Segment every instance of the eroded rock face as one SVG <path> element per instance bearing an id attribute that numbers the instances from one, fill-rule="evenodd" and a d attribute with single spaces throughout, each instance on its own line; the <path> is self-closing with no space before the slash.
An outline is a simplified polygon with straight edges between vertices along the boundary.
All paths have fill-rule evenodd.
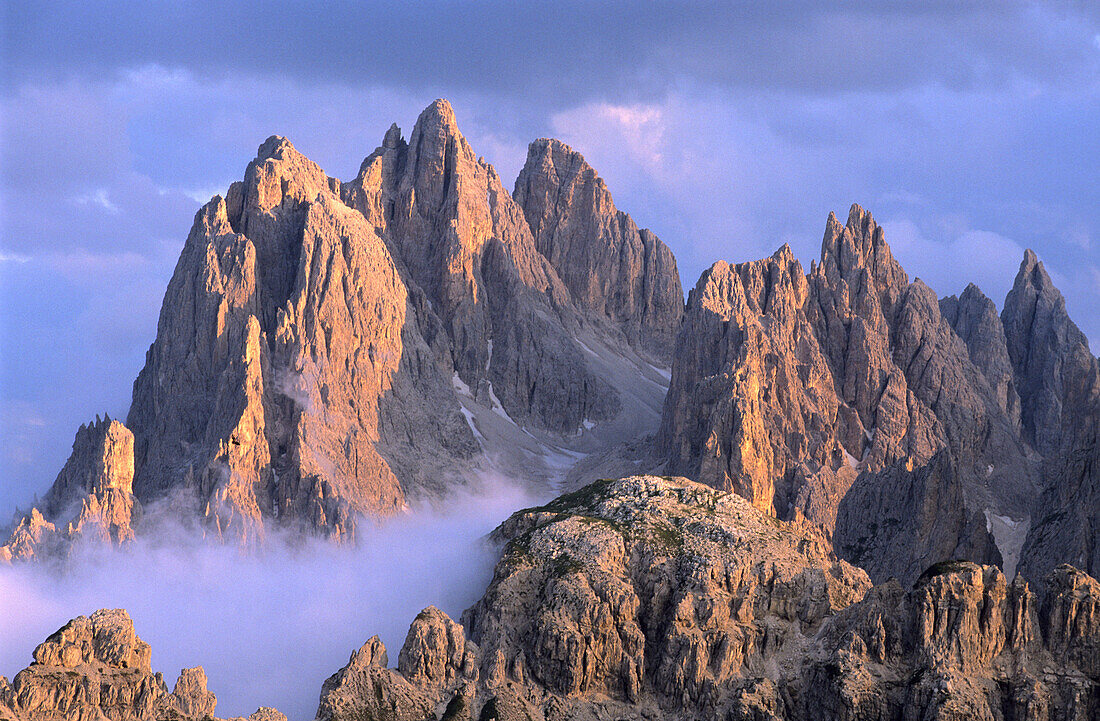
<path id="1" fill-rule="evenodd" d="M 651 352 L 662 366 L 668 365 L 683 311 L 682 289 L 674 258 L 667 246 L 648 230 L 638 228 L 631 217 L 616 208 L 604 182 L 578 152 L 556 139 L 540 139 L 530 144 L 526 163 L 516 181 L 513 196 L 523 211 L 540 253 L 547 258 L 570 292 L 576 304 L 611 321 L 623 330 L 630 342 Z"/>
<path id="2" fill-rule="evenodd" d="M 686 480 L 642 476 L 594 484 L 541 508 L 516 513 L 494 533 L 507 544 L 487 593 L 463 619 L 483 655 L 482 672 L 489 677 L 533 682 L 563 696 L 598 693 L 631 702 L 646 694 L 700 705 L 715 689 L 753 665 L 766 664 L 778 644 L 798 646 L 799 634 L 774 637 L 772 621 L 795 624 L 808 632 L 834 611 L 860 599 L 870 585 L 864 573 L 833 556 L 824 538 L 812 527 L 781 523 L 760 513 L 738 495 L 719 492 Z"/>
<path id="3" fill-rule="evenodd" d="M 108 417 L 98 418 L 94 422 L 80 427 L 74 440 L 72 453 L 50 490 L 40 503 L 18 521 L 0 550 L 0 560 L 26 559 L 64 555 L 75 541 L 82 538 L 118 545 L 134 539 L 134 528 L 140 521 L 142 510 L 132 492 L 134 473 L 134 439 L 132 433 L 121 423 Z"/>
<path id="4" fill-rule="evenodd" d="M 803 645 L 828 616 L 861 598 L 870 586 L 866 574 L 833 556 L 824 537 L 813 526 L 785 524 L 762 514 L 743 499 L 687 480 L 641 476 L 596 483 L 543 507 L 517 512 L 493 534 L 505 547 L 485 596 L 465 614 L 462 627 L 436 609 L 426 609 L 414 622 L 401 653 L 398 678 L 386 677 L 381 696 L 407 695 L 409 682 L 434 709 L 472 719 L 493 712 L 538 718 L 588 717 L 588 703 L 630 714 L 685 707 L 715 711 L 726 685 L 751 669 L 762 668 Z M 363 665 L 355 657 L 344 674 Z"/>
<path id="5" fill-rule="evenodd" d="M 865 210 L 854 205 L 844 226 L 831 214 L 822 244 L 821 260 L 807 275 L 786 246 L 769 259 L 736 265 L 720 262 L 704 273 L 691 295 L 678 341 L 658 444 L 672 471 L 748 497 L 758 509 L 785 519 L 805 516 L 835 538 L 839 553 L 869 565 L 873 579 L 895 575 L 911 580 L 929 561 L 925 554 L 933 548 L 945 549 L 941 561 L 965 550 L 977 561 L 996 562 L 980 516 L 989 504 L 1023 515 L 1037 476 L 1008 412 L 1007 389 L 991 387 L 927 285 L 909 279 L 893 257 L 882 230 Z M 955 515 L 946 525 L 929 516 L 912 519 L 916 529 L 933 529 L 940 537 L 917 536 L 918 545 L 899 548 L 902 557 L 868 559 L 860 539 L 869 536 L 868 521 L 933 511 Z M 926 501 L 913 502 L 913 494 L 875 493 L 885 482 L 904 489 L 932 478 L 938 482 L 945 471 L 951 476 L 945 489 L 927 488 Z M 873 492 L 856 494 L 864 502 L 837 516 L 854 483 Z M 948 452 L 951 462 L 935 470 L 929 467 L 940 452 Z M 940 494 L 953 497 L 951 505 L 930 501 Z"/>
<path id="6" fill-rule="evenodd" d="M 133 439 L 133 493 L 145 503 L 169 499 L 173 509 L 205 519 L 205 528 L 218 538 L 256 540 L 271 522 L 305 528 L 339 539 L 352 537 L 358 515 L 386 515 L 405 507 L 406 497 L 437 494 L 488 466 L 546 481 L 564 474 L 562 448 L 578 457 L 654 432 L 666 381 L 622 339 L 626 333 L 648 354 L 678 320 L 678 277 L 668 249 L 610 209 L 621 231 L 607 237 L 598 213 L 570 231 L 571 242 L 600 248 L 622 261 L 598 263 L 591 269 L 600 288 L 621 285 L 635 290 L 612 309 L 594 308 L 594 296 L 572 291 L 537 246 L 522 209 L 504 189 L 493 167 L 476 156 L 459 130 L 449 103 L 437 100 L 420 115 L 407 142 L 395 125 L 348 184 L 331 177 L 279 135 L 264 141 L 242 179 L 199 211 L 163 300 L 157 335 L 135 384 L 128 423 Z M 31 513 L 19 533 L 19 548 L 40 543 L 56 520 L 44 509 L 39 518 Z M 528 169 L 526 177 L 537 185 L 540 170 Z"/>
<path id="7" fill-rule="evenodd" d="M 972 362 L 981 370 L 996 396 L 998 403 L 1013 424 L 1020 425 L 1020 399 L 1016 389 L 1014 369 L 1008 350 L 1004 327 L 996 311 L 996 307 L 992 300 L 985 296 L 977 286 L 971 283 L 958 298 L 951 296 L 940 300 L 940 308 L 943 315 L 966 345 Z"/>
<path id="8" fill-rule="evenodd" d="M 1100 587 L 1095 580 L 1068 566 L 1058 571 L 1044 596 L 1037 597 L 1021 577 L 1008 585 L 998 568 L 953 561 L 930 568 L 909 592 L 893 581 L 876 588 L 865 600 L 840 613 L 820 636 L 815 656 L 792 684 L 801 685 L 801 708 L 796 703 L 783 718 L 797 718 L 815 709 L 831 718 L 1048 718 L 1089 719 L 1100 710 L 1100 676 L 1092 663 L 1098 628 L 1094 610 Z M 1063 640 L 1067 620 L 1072 628 L 1072 653 Z M 1071 607 L 1072 622 L 1062 615 Z"/>
<path id="9" fill-rule="evenodd" d="M 21 721 L 144 721 L 171 719 L 182 721 L 203 721 L 213 718 L 217 698 L 207 690 L 207 679 L 201 667 L 182 669 L 173 691 L 169 691 L 160 673 L 153 673 L 150 667 L 150 646 L 138 637 L 128 613 L 120 609 L 104 609 L 72 620 L 34 649 L 34 663 L 16 675 L 10 684 L 0 677 L 0 718 L 7 711 L 11 718 Z M 270 709 L 260 709 L 248 721 L 285 721 L 285 717 Z"/>
<path id="10" fill-rule="evenodd" d="M 1043 471 L 1044 492 L 1034 511 L 1033 520 L 1021 557 L 1021 572 L 1040 580 L 1060 563 L 1069 562 L 1096 574 L 1100 569 L 1100 458 L 1100 365 L 1091 353 L 1086 339 L 1066 313 L 1064 300 L 1035 254 L 1028 250 L 1002 313 L 1009 353 L 1015 369 L 1021 400 L 1023 433 L 1044 456 Z"/>
<path id="11" fill-rule="evenodd" d="M 1038 595 L 1022 577 L 1009 584 L 998 568 L 954 560 L 930 566 L 910 588 L 893 580 L 872 588 L 863 572 L 834 557 L 821 533 L 810 523 L 788 524 L 767 516 L 740 497 L 681 479 L 637 477 L 594 484 L 542 507 L 518 512 L 493 533 L 504 549 L 486 595 L 464 615 L 461 627 L 435 608 L 425 609 L 410 629 L 397 671 L 386 670 L 375 639 L 325 686 L 322 711 L 338 701 L 345 712 L 321 718 L 435 718 L 598 719 L 920 719 L 1092 719 L 1100 708 L 1100 584 L 1082 572 L 1064 565 L 1051 576 Z M 333 679 L 350 677 L 358 682 L 333 685 Z"/>
<path id="12" fill-rule="evenodd" d="M 366 719 L 386 719 L 390 721 L 421 721 L 432 715 L 432 705 L 423 694 L 398 673 L 387 668 L 388 656 L 380 639 L 376 636 L 370 639 L 357 651 L 352 654 L 347 665 L 324 682 L 317 717 L 320 721 L 336 721 Z"/>

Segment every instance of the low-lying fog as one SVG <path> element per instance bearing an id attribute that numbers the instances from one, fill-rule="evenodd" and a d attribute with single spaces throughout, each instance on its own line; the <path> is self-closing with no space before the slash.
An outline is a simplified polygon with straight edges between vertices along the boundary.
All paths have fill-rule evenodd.
<path id="1" fill-rule="evenodd" d="M 262 705 L 276 707 L 294 721 L 313 719 L 322 682 L 348 662 L 349 654 L 375 633 L 384 640 L 393 666 L 411 621 L 422 608 L 434 604 L 455 618 L 478 599 L 490 579 L 496 554 L 483 537 L 514 510 L 538 502 L 529 492 L 496 480 L 479 493 L 464 493 L 377 524 L 362 523 L 355 548 L 314 541 L 293 546 L 269 536 L 264 550 L 249 553 L 174 533 L 123 551 L 85 555 L 64 574 L 33 563 L 0 568 L 0 674 L 10 678 L 31 662 L 33 648 L 68 620 L 106 606 L 127 608 L 140 636 L 152 646 L 152 670 L 163 672 L 170 690 L 181 668 L 202 665 L 218 701 L 218 717 L 246 715 Z"/>

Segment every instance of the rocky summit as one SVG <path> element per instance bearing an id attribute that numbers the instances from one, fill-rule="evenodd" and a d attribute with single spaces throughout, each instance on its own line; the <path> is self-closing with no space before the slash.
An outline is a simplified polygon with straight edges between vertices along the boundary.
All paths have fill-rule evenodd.
<path id="1" fill-rule="evenodd" d="M 261 544 L 270 530 L 354 543 L 358 525 L 501 473 L 557 499 L 513 514 L 491 534 L 501 553 L 485 594 L 457 620 L 431 606 L 415 618 L 395 663 L 377 636 L 368 640 L 320 688 L 319 719 L 736 719 L 769 720 L 1096 719 L 1100 714 L 1100 367 L 1038 256 L 1027 250 L 1002 310 L 975 285 L 944 298 L 904 271 L 871 213 L 853 204 L 845 221 L 829 214 L 819 256 L 806 269 L 786 245 L 767 258 L 720 260 L 705 271 L 684 299 L 672 250 L 615 205 L 605 182 L 577 151 L 554 139 L 535 140 L 511 192 L 461 134 L 451 105 L 439 99 L 422 112 L 407 136 L 394 124 L 349 181 L 333 178 L 280 135 L 264 141 L 238 181 L 199 209 L 175 268 L 125 423 L 104 417 L 80 428 L 54 486 L 0 536 L 0 562 L 66 559 L 79 544 L 126 545 L 165 519 L 192 524 L 213 542 Z M 201 719 L 216 708 L 201 669 L 185 670 L 170 693 L 124 611 L 101 611 L 73 620 L 36 649 L 32 666 L 0 685 L 0 719 Z M 279 717 L 261 708 L 255 721 Z"/>

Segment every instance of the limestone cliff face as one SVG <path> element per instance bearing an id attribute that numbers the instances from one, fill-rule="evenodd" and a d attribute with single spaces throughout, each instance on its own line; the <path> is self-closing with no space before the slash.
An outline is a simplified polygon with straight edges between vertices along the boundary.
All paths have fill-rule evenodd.
<path id="1" fill-rule="evenodd" d="M 34 663 L 16 675 L 10 683 L 0 676 L 0 718 L 9 717 L 20 721 L 147 721 L 169 719 L 180 721 L 201 721 L 212 718 L 216 705 L 216 697 L 207 690 L 207 679 L 201 667 L 183 669 L 171 693 L 160 673 L 153 673 L 150 666 L 150 646 L 138 637 L 128 613 L 122 609 L 104 610 L 71 620 L 34 650 Z M 248 721 L 286 721 L 285 717 L 270 709 L 260 709 Z"/>
<path id="2" fill-rule="evenodd" d="M 75 540 L 85 538 L 117 545 L 131 541 L 142 514 L 141 504 L 133 496 L 134 460 L 134 439 L 132 433 L 120 422 L 107 418 L 80 427 L 75 437 L 72 454 L 42 502 L 18 521 L 4 545 L 0 547 L 0 561 L 64 555 Z"/>
<path id="3" fill-rule="evenodd" d="M 909 587 L 892 580 L 871 589 L 865 573 L 834 557 L 825 538 L 811 524 L 788 524 L 767 516 L 740 497 L 681 479 L 637 477 L 597 483 L 542 507 L 516 513 L 493 533 L 504 549 L 488 590 L 458 624 L 434 607 L 424 610 L 411 625 L 396 669 L 387 668 L 385 652 L 375 637 L 323 689 L 318 718 L 573 719 L 766 719 L 786 721 L 817 719 L 1092 719 L 1100 708 L 1100 583 L 1068 565 L 1054 571 L 1039 594 L 1021 577 L 1009 584 L 998 568 L 957 561 L 932 565 Z"/>
<path id="4" fill-rule="evenodd" d="M 557 140 L 541 139 L 530 144 L 526 163 L 516 181 L 513 197 L 524 212 L 539 252 L 548 259 L 580 308 L 607 319 L 622 329 L 630 342 L 652 353 L 662 366 L 667 366 L 683 312 L 682 290 L 674 256 L 665 244 L 647 229 L 639 229 L 631 217 L 617 209 L 603 180 L 578 152 Z"/>
<path id="5" fill-rule="evenodd" d="M 950 296 L 940 300 L 941 312 L 967 346 L 971 360 L 983 374 L 994 392 L 999 405 L 1013 424 L 1018 428 L 1020 420 L 1020 400 L 1016 386 L 1014 369 L 1008 350 L 1004 326 L 997 314 L 995 305 L 975 284 L 969 284 L 960 297 Z"/>
<path id="6" fill-rule="evenodd" d="M 517 421 L 560 433 L 574 433 L 585 420 L 607 420 L 618 414 L 619 401 L 610 383 L 588 370 L 581 348 L 572 340 L 580 321 L 567 290 L 548 261 L 538 253 L 521 210 L 504 189 L 494 169 L 476 156 L 458 129 L 450 105 L 438 100 L 421 114 L 406 144 L 393 128 L 382 146 L 364 161 L 358 177 L 342 190 L 347 204 L 358 210 L 385 236 L 414 284 L 421 288 L 445 333 L 452 367 L 464 385 L 479 394 L 493 388 L 505 412 Z"/>
<path id="7" fill-rule="evenodd" d="M 399 370 L 408 303 L 385 245 L 359 215 L 346 209 L 334 193 L 339 185 L 279 137 L 262 144 L 242 183 L 233 185 L 225 201 L 218 196 L 200 211 L 166 294 L 157 336 L 135 385 L 129 421 L 137 439 L 137 495 L 152 500 L 180 490 L 191 491 L 217 533 L 246 538 L 262 531 L 264 517 L 288 515 L 336 536 L 347 532 L 353 512 L 389 512 L 404 505 L 401 484 L 372 444 L 378 437 L 377 403 Z M 457 404 L 441 401 L 429 407 L 459 430 L 464 430 Z"/>
<path id="8" fill-rule="evenodd" d="M 834 537 L 842 555 L 867 565 L 876 579 L 895 573 L 910 578 L 930 561 L 927 553 L 976 553 L 976 561 L 996 561 L 984 539 L 982 509 L 993 502 L 1010 509 L 1025 506 L 1035 478 L 1011 418 L 926 285 L 909 279 L 893 257 L 882 230 L 864 209 L 854 205 L 844 226 L 832 214 L 827 223 L 820 260 L 807 275 L 786 246 L 769 259 L 732 266 L 721 261 L 705 273 L 691 294 L 675 353 L 671 383 L 658 442 L 671 470 L 748 497 L 757 508 L 785 519 L 806 516 Z M 906 531 L 918 541 L 901 549 L 908 558 L 882 562 L 880 553 L 863 554 L 868 522 L 886 516 L 914 526 Z M 941 474 L 948 469 L 948 488 L 925 488 L 931 495 L 918 502 L 912 494 L 883 494 L 874 490 L 886 483 L 907 487 Z M 911 515 L 915 512 L 956 514 L 949 524 L 936 524 L 933 518 Z M 945 465 L 933 472 L 928 466 L 943 451 Z M 941 494 L 954 500 L 946 505 L 933 499 Z M 917 527 L 938 535 L 925 538 Z"/>
<path id="9" fill-rule="evenodd" d="M 840 613 L 818 638 L 818 646 L 793 685 L 801 687 L 801 703 L 778 718 L 808 718 L 812 711 L 826 718 L 928 718 L 945 719 L 1048 718 L 1089 719 L 1100 710 L 1096 655 L 1097 626 L 1095 614 L 1100 588 L 1094 579 L 1066 565 L 1049 579 L 1048 592 L 1038 597 L 1021 578 L 1008 585 L 999 569 L 955 561 L 930 568 L 910 591 L 892 581 L 874 589 L 865 600 Z M 769 700 L 783 708 L 783 696 L 778 694 Z"/>
<path id="10" fill-rule="evenodd" d="M 837 419 L 840 408 L 829 367 L 803 308 L 809 298 L 809 285 L 801 266 L 786 245 L 770 258 L 734 266 L 720 261 L 705 272 L 689 297 L 688 310 L 678 344 L 660 437 L 673 469 L 721 489 L 737 491 L 762 511 L 789 517 L 796 507 L 831 530 L 836 504 L 857 474 L 838 435 Z"/>
<path id="11" fill-rule="evenodd" d="M 1021 570 L 1033 578 L 1041 578 L 1060 563 L 1069 562 L 1096 574 L 1100 569 L 1100 466 L 1100 365 L 1090 350 L 1086 339 L 1066 313 L 1064 300 L 1035 254 L 1028 250 L 1002 313 L 1009 353 L 1015 371 L 1021 399 L 1021 416 L 1024 435 L 1044 455 L 1043 472 L 1044 493 L 1035 507 L 1031 528 L 1021 556 Z"/>
<path id="12" fill-rule="evenodd" d="M 678 318 L 677 303 L 666 309 L 653 299 L 680 287 L 668 249 L 634 231 L 600 241 L 613 256 L 655 252 L 654 261 L 632 260 L 596 268 L 602 288 L 619 283 L 642 289 L 628 317 L 598 312 L 563 283 L 552 263 L 540 253 L 527 220 L 490 165 L 476 156 L 459 130 L 449 103 L 437 100 L 420 115 L 407 142 L 394 125 L 351 183 L 332 178 L 279 135 L 264 141 L 241 180 L 199 210 L 165 295 L 156 336 L 135 384 L 127 425 L 132 433 L 132 494 L 146 503 L 164 503 L 186 517 L 197 513 L 213 536 L 257 540 L 271 522 L 310 529 L 338 539 L 352 536 L 358 515 L 386 515 L 404 507 L 408 496 L 435 494 L 489 466 L 542 483 L 564 474 L 563 462 L 654 432 L 666 381 L 648 364 L 649 346 L 633 349 L 620 341 L 625 333 L 662 335 Z M 45 506 L 27 515 L 3 555 L 20 557 L 55 534 L 59 514 L 78 484 L 63 473 Z M 85 515 L 105 515 L 114 535 L 130 533 L 103 490 Z M 72 464 L 86 463 L 75 451 Z"/>

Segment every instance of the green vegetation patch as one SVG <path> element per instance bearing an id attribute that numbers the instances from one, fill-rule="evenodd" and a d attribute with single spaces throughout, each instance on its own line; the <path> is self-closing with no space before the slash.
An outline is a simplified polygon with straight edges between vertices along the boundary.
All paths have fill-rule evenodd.
<path id="1" fill-rule="evenodd" d="M 520 513 L 529 512 L 555 512 L 560 513 L 574 511 L 578 509 L 587 509 L 610 497 L 609 489 L 615 481 L 611 479 L 601 479 L 570 493 L 562 495 L 543 506 L 526 509 Z"/>

